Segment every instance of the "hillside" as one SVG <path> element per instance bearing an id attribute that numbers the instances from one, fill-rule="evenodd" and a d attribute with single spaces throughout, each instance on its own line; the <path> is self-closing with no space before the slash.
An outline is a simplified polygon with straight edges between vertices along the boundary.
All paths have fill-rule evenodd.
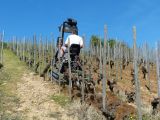
<path id="1" fill-rule="evenodd" d="M 45 80 L 28 68 L 24 62 L 19 60 L 18 57 L 9 50 L 4 50 L 4 66 L 0 73 L 0 91 L 1 95 L 0 112 L 1 118 L 2 120 L 9 119 L 15 119 L 38 120 L 45 119 L 43 120 L 58 119 L 66 120 L 89 119 L 103 119 L 109 115 L 111 119 L 119 120 L 124 118 L 129 119 L 136 119 L 136 108 L 135 101 L 128 103 L 126 92 L 134 92 L 135 90 L 134 86 L 131 81 L 132 80 L 131 71 L 133 67 L 133 63 L 131 62 L 125 68 L 122 72 L 122 77 L 121 74 L 120 66 L 115 64 L 111 70 L 108 65 L 106 66 L 107 70 L 107 80 L 113 81 L 111 80 L 117 81 L 113 88 L 113 92 L 109 90 L 109 86 L 107 86 L 107 94 L 106 98 L 107 102 L 107 108 L 108 112 L 102 110 L 102 83 L 94 85 L 96 89 L 95 93 L 96 97 L 93 97 L 93 94 L 88 94 L 84 104 L 82 106 L 80 102 L 80 97 L 77 96 L 77 91 L 72 90 L 72 95 L 76 96 L 70 104 L 67 88 L 59 87 L 56 82 L 51 82 L 47 77 Z M 144 116 L 146 120 L 153 119 L 159 119 L 159 117 L 150 116 L 152 112 L 151 102 L 157 95 L 156 65 L 152 65 L 154 66 L 150 66 L 150 91 L 147 89 L 149 85 L 149 81 L 144 79 L 142 74 L 141 67 L 139 67 L 138 77 L 140 81 L 141 87 L 141 93 L 142 111 Z M 96 83 L 99 78 L 99 67 L 95 60 L 93 60 L 91 79 Z M 87 75 L 91 68 L 88 69 L 89 63 L 85 67 Z M 119 76 L 116 79 L 116 73 Z"/>

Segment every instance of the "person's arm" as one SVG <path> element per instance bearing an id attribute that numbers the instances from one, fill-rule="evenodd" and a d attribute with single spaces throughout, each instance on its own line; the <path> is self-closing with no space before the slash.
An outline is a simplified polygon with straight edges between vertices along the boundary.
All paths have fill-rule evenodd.
<path id="1" fill-rule="evenodd" d="M 80 42 L 80 47 L 83 48 L 83 39 L 81 37 Z"/>
<path id="2" fill-rule="evenodd" d="M 59 61 L 58 60 L 58 51 L 57 49 L 55 56 L 55 62 Z"/>
<path id="3" fill-rule="evenodd" d="M 66 49 L 65 46 L 62 46 L 61 48 L 62 52 L 62 55 L 63 57 Z"/>
<path id="4" fill-rule="evenodd" d="M 65 44 L 65 47 L 68 47 L 68 44 Z"/>
<path id="5" fill-rule="evenodd" d="M 68 36 L 65 42 L 65 47 L 68 47 L 68 41 L 69 37 Z"/>

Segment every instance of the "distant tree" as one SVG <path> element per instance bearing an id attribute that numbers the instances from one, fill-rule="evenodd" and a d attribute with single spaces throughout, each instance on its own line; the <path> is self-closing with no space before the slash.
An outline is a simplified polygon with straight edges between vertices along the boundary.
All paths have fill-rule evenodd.
<path id="1" fill-rule="evenodd" d="M 5 41 L 3 44 L 4 49 L 7 48 L 7 43 Z"/>
<path id="2" fill-rule="evenodd" d="M 7 48 L 8 43 L 4 42 L 3 43 L 3 47 L 4 49 Z M 2 42 L 0 40 L 0 49 L 1 47 Z"/>
<path id="3" fill-rule="evenodd" d="M 96 35 L 92 35 L 90 40 L 90 44 L 95 47 L 100 45 L 100 43 L 101 39 L 97 36 Z"/>
<path id="4" fill-rule="evenodd" d="M 97 36 L 96 35 L 92 35 L 90 40 L 90 44 L 92 48 L 92 54 L 97 55 L 98 55 L 98 51 L 99 49 L 98 48 L 100 47 L 100 43 L 101 39 Z"/>
<path id="5" fill-rule="evenodd" d="M 92 45 L 92 46 L 95 50 L 97 46 L 98 48 L 100 45 L 100 40 L 101 42 L 102 47 L 104 44 L 104 39 L 102 39 L 95 35 L 92 35 L 90 41 L 90 45 Z M 117 39 L 111 38 L 107 40 L 107 45 L 109 43 L 110 48 L 114 48 L 114 47 L 117 43 L 119 45 L 120 44 L 122 48 L 125 48 L 130 49 L 128 45 L 127 44 L 127 43 L 119 41 L 115 40 Z"/>
<path id="6" fill-rule="evenodd" d="M 107 40 L 107 45 L 109 43 L 110 48 L 113 48 L 114 46 L 117 42 L 116 40 L 112 38 L 112 39 Z M 104 44 L 104 39 L 100 40 L 102 41 L 102 47 Z"/>
<path id="7" fill-rule="evenodd" d="M 117 41 L 114 39 L 110 39 L 107 41 L 109 44 L 110 48 L 113 48 L 115 45 Z"/>

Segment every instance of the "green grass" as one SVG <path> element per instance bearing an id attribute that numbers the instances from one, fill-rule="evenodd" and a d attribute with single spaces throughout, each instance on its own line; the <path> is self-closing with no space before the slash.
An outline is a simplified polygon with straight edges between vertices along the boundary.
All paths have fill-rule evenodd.
<path id="1" fill-rule="evenodd" d="M 160 118 L 157 114 L 156 116 L 148 114 L 143 114 L 142 116 L 142 120 L 160 120 Z M 132 115 L 129 116 L 123 120 L 138 120 L 138 116 Z"/>
<path id="2" fill-rule="evenodd" d="M 60 94 L 61 95 L 52 95 L 51 98 L 53 100 L 57 103 L 63 107 L 64 106 L 70 103 L 69 97 L 68 97 L 64 95 Z"/>
<path id="3" fill-rule="evenodd" d="M 9 50 L 4 50 L 4 65 L 3 69 L 0 70 L 0 119 L 3 120 L 19 120 L 24 119 L 20 113 L 15 112 L 16 105 L 17 107 L 19 103 L 19 99 L 16 94 L 17 84 L 17 82 L 20 82 L 21 80 L 22 75 L 26 72 L 28 72 L 26 68 L 25 63 L 19 61 L 18 57 L 15 55 Z"/>

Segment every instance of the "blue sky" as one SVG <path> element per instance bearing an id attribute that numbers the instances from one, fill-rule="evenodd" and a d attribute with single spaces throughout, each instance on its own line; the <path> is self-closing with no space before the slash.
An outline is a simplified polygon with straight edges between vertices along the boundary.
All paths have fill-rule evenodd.
<path id="1" fill-rule="evenodd" d="M 70 17 L 74 18 L 78 21 L 79 33 L 81 35 L 85 34 L 88 42 L 91 35 L 94 34 L 99 36 L 103 39 L 103 32 L 104 24 L 107 24 L 108 28 L 108 38 L 116 38 L 122 40 L 126 42 L 131 46 L 133 41 L 132 32 L 132 26 L 135 25 L 137 29 L 137 42 L 140 46 L 145 40 L 153 47 L 156 41 L 160 39 L 160 9 L 159 4 L 160 6 L 160 1 L 156 0 L 0 0 L 0 32 L 4 29 L 6 34 L 5 38 L 9 38 L 14 35 L 20 37 L 27 36 L 31 36 L 35 33 L 38 35 L 42 34 L 44 36 L 50 36 L 51 31 L 54 35 L 55 40 L 59 34 L 58 30 L 58 26 L 65 20 Z"/>

